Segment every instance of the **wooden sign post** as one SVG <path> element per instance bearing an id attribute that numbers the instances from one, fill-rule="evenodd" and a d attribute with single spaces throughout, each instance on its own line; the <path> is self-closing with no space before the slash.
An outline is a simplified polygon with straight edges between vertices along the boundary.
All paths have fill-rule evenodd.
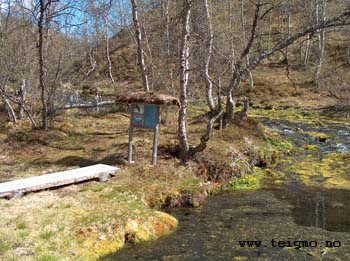
<path id="1" fill-rule="evenodd" d="M 152 165 L 156 165 L 157 157 L 158 134 L 159 130 L 160 106 L 176 106 L 180 109 L 180 101 L 176 98 L 168 95 L 152 92 L 138 91 L 140 92 L 122 93 L 116 95 L 116 103 L 125 103 L 129 104 L 131 109 L 131 113 L 129 133 L 128 156 L 128 161 L 133 163 L 133 134 L 134 128 L 140 128 L 151 129 L 154 131 L 153 144 L 152 161 Z"/>
<path id="2" fill-rule="evenodd" d="M 133 162 L 133 147 L 132 149 L 133 141 L 133 128 L 139 128 L 152 129 L 154 132 L 153 142 L 152 161 L 152 165 L 156 165 L 157 157 L 158 134 L 159 130 L 159 105 L 149 104 L 140 104 L 133 103 L 131 106 L 131 113 L 129 133 L 128 157 L 129 163 Z"/>

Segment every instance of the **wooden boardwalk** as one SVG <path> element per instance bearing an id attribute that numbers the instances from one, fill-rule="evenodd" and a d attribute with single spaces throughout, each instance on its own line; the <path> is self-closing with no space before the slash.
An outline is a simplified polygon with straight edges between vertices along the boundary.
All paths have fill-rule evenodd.
<path id="1" fill-rule="evenodd" d="M 16 180 L 4 183 L 0 183 L 0 198 L 3 197 L 11 198 L 16 196 L 20 196 L 27 192 L 41 190 L 71 184 L 88 180 L 97 179 L 101 181 L 105 181 L 113 174 L 119 170 L 119 168 L 107 165 L 101 164 L 75 169 L 49 174 Z"/>

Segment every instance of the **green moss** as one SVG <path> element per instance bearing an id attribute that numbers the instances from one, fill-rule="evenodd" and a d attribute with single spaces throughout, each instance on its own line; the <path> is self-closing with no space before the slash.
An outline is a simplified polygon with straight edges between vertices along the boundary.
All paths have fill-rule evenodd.
<path id="1" fill-rule="evenodd" d="M 334 153 L 328 153 L 320 160 L 319 158 L 312 155 L 308 155 L 305 157 L 293 162 L 287 170 L 293 173 L 299 174 L 299 179 L 307 185 L 312 186 L 321 186 L 329 188 L 341 188 L 346 189 L 350 188 L 350 181 L 346 175 L 349 159 L 348 154 Z"/>
<path id="2" fill-rule="evenodd" d="M 272 145 L 279 149 L 284 150 L 291 149 L 293 147 L 291 143 L 287 141 L 283 140 L 278 140 L 270 137 L 266 137 L 265 140 L 267 143 Z"/>
<path id="3" fill-rule="evenodd" d="M 303 146 L 304 149 L 312 151 L 319 151 L 319 147 L 315 145 L 311 144 L 307 144 Z"/>
<path id="4" fill-rule="evenodd" d="M 248 177 L 238 178 L 233 178 L 229 180 L 228 184 L 222 186 L 222 190 L 226 191 L 228 190 L 247 189 L 256 189 L 260 187 L 260 183 L 258 178 L 255 176 L 246 176 Z"/>

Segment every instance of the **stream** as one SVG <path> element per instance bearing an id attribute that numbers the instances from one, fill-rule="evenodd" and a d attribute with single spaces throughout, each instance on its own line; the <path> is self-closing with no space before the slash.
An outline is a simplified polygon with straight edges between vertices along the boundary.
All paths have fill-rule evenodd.
<path id="1" fill-rule="evenodd" d="M 168 211 L 180 221 L 175 232 L 156 241 L 127 246 L 114 254 L 102 258 L 102 260 L 288 260 L 350 260 L 350 200 L 350 123 L 330 120 L 296 120 L 259 118 L 263 124 L 274 129 L 295 146 L 296 150 L 282 159 L 271 171 L 273 178 L 266 178 L 261 189 L 255 190 L 240 190 L 208 197 L 203 206 L 197 209 L 181 208 Z M 251 247 L 246 241 L 256 241 Z"/>

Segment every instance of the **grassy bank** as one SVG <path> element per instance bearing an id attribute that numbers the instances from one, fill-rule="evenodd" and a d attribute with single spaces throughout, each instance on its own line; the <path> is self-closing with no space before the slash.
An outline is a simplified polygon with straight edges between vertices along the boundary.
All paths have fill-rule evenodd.
<path id="1" fill-rule="evenodd" d="M 8 200 L 0 199 L 0 258 L 6 260 L 60 260 L 64 259 L 91 260 L 120 248 L 125 244 L 154 239 L 170 232 L 176 228 L 177 220 L 160 210 L 164 207 L 189 206 L 199 206 L 209 192 L 216 190 L 224 190 L 259 186 L 259 171 L 254 171 L 253 165 L 265 166 L 277 160 L 281 150 L 291 149 L 289 145 L 280 139 L 278 135 L 264 128 L 253 120 L 235 123 L 223 131 L 215 131 L 207 149 L 186 166 L 181 165 L 176 156 L 176 112 L 164 111 L 159 146 L 159 161 L 156 167 L 150 167 L 152 140 L 152 133 L 138 129 L 135 135 L 134 151 L 136 163 L 130 164 L 126 163 L 127 147 L 127 132 L 129 121 L 128 114 L 121 112 L 107 112 L 90 113 L 78 111 L 70 111 L 59 117 L 50 131 L 30 130 L 26 124 L 20 122 L 17 126 L 1 123 L 0 127 L 1 153 L 0 182 L 99 163 L 119 166 L 122 170 L 106 183 L 94 181 L 53 190 L 31 193 L 22 198 Z M 189 113 L 190 139 L 195 144 L 205 129 L 206 119 L 203 106 L 192 106 Z"/>

